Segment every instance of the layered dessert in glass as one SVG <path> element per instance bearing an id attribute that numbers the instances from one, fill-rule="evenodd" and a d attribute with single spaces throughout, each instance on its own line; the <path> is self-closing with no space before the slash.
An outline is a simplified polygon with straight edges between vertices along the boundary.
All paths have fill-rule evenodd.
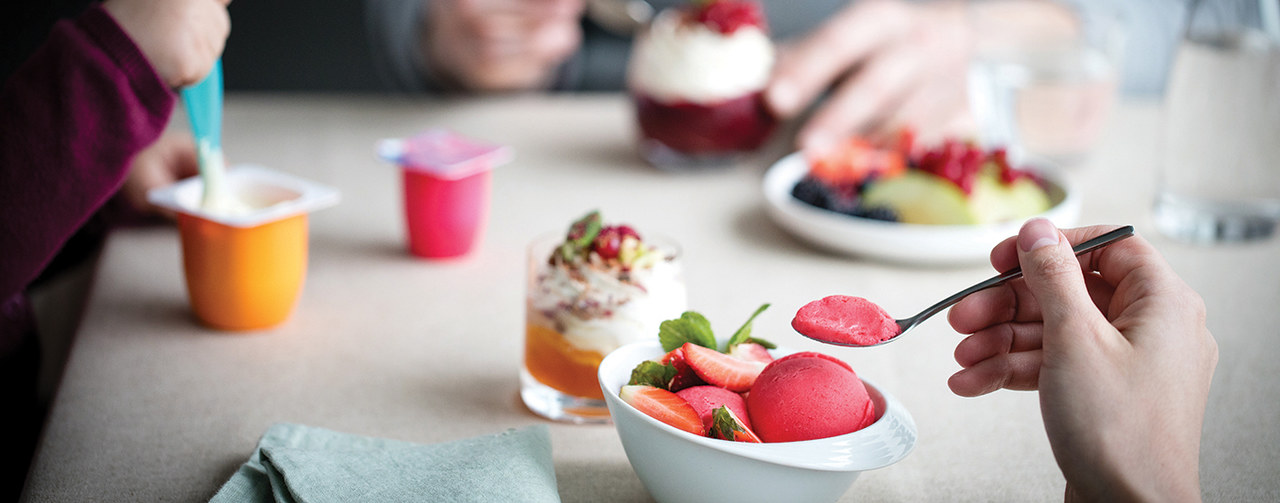
<path id="1" fill-rule="evenodd" d="M 526 336 L 521 398 L 533 412 L 552 419 L 574 422 L 607 422 L 609 417 L 597 379 L 597 367 L 606 354 L 627 343 L 656 338 L 662 321 L 679 317 L 686 307 L 686 292 L 677 245 L 658 238 L 642 236 L 628 225 L 605 225 L 598 212 L 592 212 L 572 224 L 567 233 L 540 238 L 530 247 L 526 307 Z"/>
<path id="2" fill-rule="evenodd" d="M 628 87 L 634 103 L 639 130 L 639 151 L 647 161 L 660 167 L 722 165 L 758 148 L 769 138 L 777 123 L 764 104 L 762 94 L 770 76 L 775 56 L 762 10 L 756 2 L 737 0 L 715 0 L 660 12 L 648 28 L 637 37 L 628 70 Z"/>

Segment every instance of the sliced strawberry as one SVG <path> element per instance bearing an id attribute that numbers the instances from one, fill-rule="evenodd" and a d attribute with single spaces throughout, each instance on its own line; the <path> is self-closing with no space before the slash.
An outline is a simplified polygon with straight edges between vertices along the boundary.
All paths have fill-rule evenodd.
<path id="1" fill-rule="evenodd" d="M 716 386 L 702 385 L 679 390 L 676 394 L 687 401 L 699 415 L 708 431 L 713 425 L 713 412 L 720 407 L 727 407 L 737 415 L 745 425 L 750 426 L 745 400 L 740 394 Z"/>
<path id="2" fill-rule="evenodd" d="M 752 443 L 762 443 L 759 437 L 751 430 L 749 426 L 736 415 L 731 408 L 722 406 L 713 412 L 713 425 L 708 432 L 708 436 L 727 440 Z"/>
<path id="3" fill-rule="evenodd" d="M 849 185 L 856 186 L 864 182 L 871 177 L 891 177 L 903 173 L 906 168 L 905 155 L 894 149 L 881 149 L 864 138 L 852 137 L 826 152 L 816 152 L 810 163 L 810 175 L 835 186 Z"/>
<path id="4" fill-rule="evenodd" d="M 699 377 L 688 363 L 685 357 L 681 347 L 668 352 L 661 360 L 661 363 L 671 365 L 676 369 L 676 373 L 668 385 L 668 389 L 674 392 L 691 387 L 705 384 L 705 382 Z"/>
<path id="5" fill-rule="evenodd" d="M 746 361 L 758 362 L 766 364 L 774 360 L 768 349 L 757 343 L 749 342 L 734 345 L 729 348 L 728 354 L 733 357 Z"/>
<path id="6" fill-rule="evenodd" d="M 700 378 L 710 384 L 726 388 L 731 391 L 740 392 L 749 390 L 766 364 L 759 362 L 741 360 L 715 350 L 690 343 L 685 343 L 682 348 L 686 360 Z"/>
<path id="7" fill-rule="evenodd" d="M 793 359 L 802 358 L 809 358 L 814 357 L 828 360 L 838 364 L 852 372 L 854 371 L 847 362 L 826 354 L 815 352 L 804 351 L 806 352 L 799 352 L 784 356 L 774 361 L 776 362 L 780 362 Z"/>
<path id="8" fill-rule="evenodd" d="M 641 385 L 626 385 L 621 388 L 619 395 L 623 401 L 649 416 L 675 428 L 701 436 L 705 436 L 705 429 L 701 419 L 691 405 L 685 400 L 672 392 L 651 386 Z"/>
<path id="9" fill-rule="evenodd" d="M 915 144 L 916 134 L 914 128 L 906 126 L 899 129 L 893 143 L 893 149 L 903 156 L 906 159 L 911 159 Z"/>

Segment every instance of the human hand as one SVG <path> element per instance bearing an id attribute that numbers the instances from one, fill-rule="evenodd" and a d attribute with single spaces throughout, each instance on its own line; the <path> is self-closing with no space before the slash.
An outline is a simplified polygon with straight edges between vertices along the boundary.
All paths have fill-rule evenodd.
<path id="1" fill-rule="evenodd" d="M 1200 296 L 1184 283 L 1149 243 L 1137 236 L 1075 258 L 1070 245 L 1112 230 L 1102 225 L 1059 232 L 1048 220 L 1035 219 L 1025 223 L 1018 235 L 995 246 L 990 260 L 998 271 L 1021 265 L 1025 278 L 969 296 L 951 309 L 948 319 L 957 332 L 971 335 L 958 344 L 954 356 L 963 369 L 950 378 L 949 385 L 958 396 L 978 396 L 1000 389 L 1039 390 L 1042 415 L 1054 455 L 1067 481 L 1067 499 L 1104 500 L 1199 501 L 1198 454 L 1205 407 L 1217 356 L 1217 346 L 1205 323 L 1205 307 Z"/>
<path id="2" fill-rule="evenodd" d="M 147 193 L 150 189 L 170 185 L 185 178 L 198 174 L 198 163 L 195 145 L 192 137 L 185 133 L 165 133 L 151 145 L 141 151 L 135 156 L 119 194 L 132 210 L 141 214 L 156 214 L 171 218 L 175 216 L 172 211 L 152 205 L 147 199 Z"/>
<path id="3" fill-rule="evenodd" d="M 799 130 L 796 143 L 804 151 L 824 151 L 852 134 L 874 137 L 891 134 L 904 127 L 912 127 L 922 140 L 930 142 L 943 136 L 967 134 L 972 128 L 968 110 L 966 83 L 971 43 L 965 8 L 959 1 L 909 2 L 898 0 L 872 0 L 853 3 L 804 38 L 781 46 L 773 74 L 765 93 L 766 102 L 778 117 L 789 118 L 798 115 L 831 86 L 831 94 Z"/>
<path id="4" fill-rule="evenodd" d="M 453 86 L 472 91 L 512 91 L 544 88 L 552 82 L 556 70 L 579 46 L 582 36 L 579 19 L 585 7 L 585 0 L 431 0 L 428 5 L 420 41 L 429 67 L 443 80 Z"/>
<path id="5" fill-rule="evenodd" d="M 107 0 L 102 6 L 129 35 L 164 82 L 175 88 L 197 83 L 208 74 L 223 50 L 230 28 L 230 22 L 226 7 L 231 0 Z"/>

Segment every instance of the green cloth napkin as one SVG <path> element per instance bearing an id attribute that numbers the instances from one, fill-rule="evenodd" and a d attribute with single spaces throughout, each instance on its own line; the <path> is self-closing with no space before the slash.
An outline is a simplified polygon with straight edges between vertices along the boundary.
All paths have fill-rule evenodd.
<path id="1" fill-rule="evenodd" d="M 253 455 L 212 498 L 211 503 L 270 502 L 282 503 L 463 501 L 468 502 L 559 502 L 548 429 L 545 425 L 537 425 L 496 434 L 431 445 L 353 435 L 302 425 L 282 423 L 272 425 L 262 437 Z"/>

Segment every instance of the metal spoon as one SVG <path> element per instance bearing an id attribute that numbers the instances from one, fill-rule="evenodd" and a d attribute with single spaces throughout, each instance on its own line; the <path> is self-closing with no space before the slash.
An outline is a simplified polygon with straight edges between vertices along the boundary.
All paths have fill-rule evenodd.
<path id="1" fill-rule="evenodd" d="M 1023 275 L 1019 266 L 1011 270 L 981 282 L 963 290 L 925 309 L 921 312 L 909 318 L 895 320 L 899 330 L 896 335 L 878 343 L 864 345 L 810 338 L 824 343 L 849 347 L 865 347 L 878 346 L 894 341 L 904 333 L 917 326 L 925 320 L 941 312 L 967 296 L 982 290 L 1004 284 Z M 1078 244 L 1072 248 L 1077 256 L 1108 245 L 1131 236 L 1135 233 L 1132 225 L 1119 228 Z"/>

